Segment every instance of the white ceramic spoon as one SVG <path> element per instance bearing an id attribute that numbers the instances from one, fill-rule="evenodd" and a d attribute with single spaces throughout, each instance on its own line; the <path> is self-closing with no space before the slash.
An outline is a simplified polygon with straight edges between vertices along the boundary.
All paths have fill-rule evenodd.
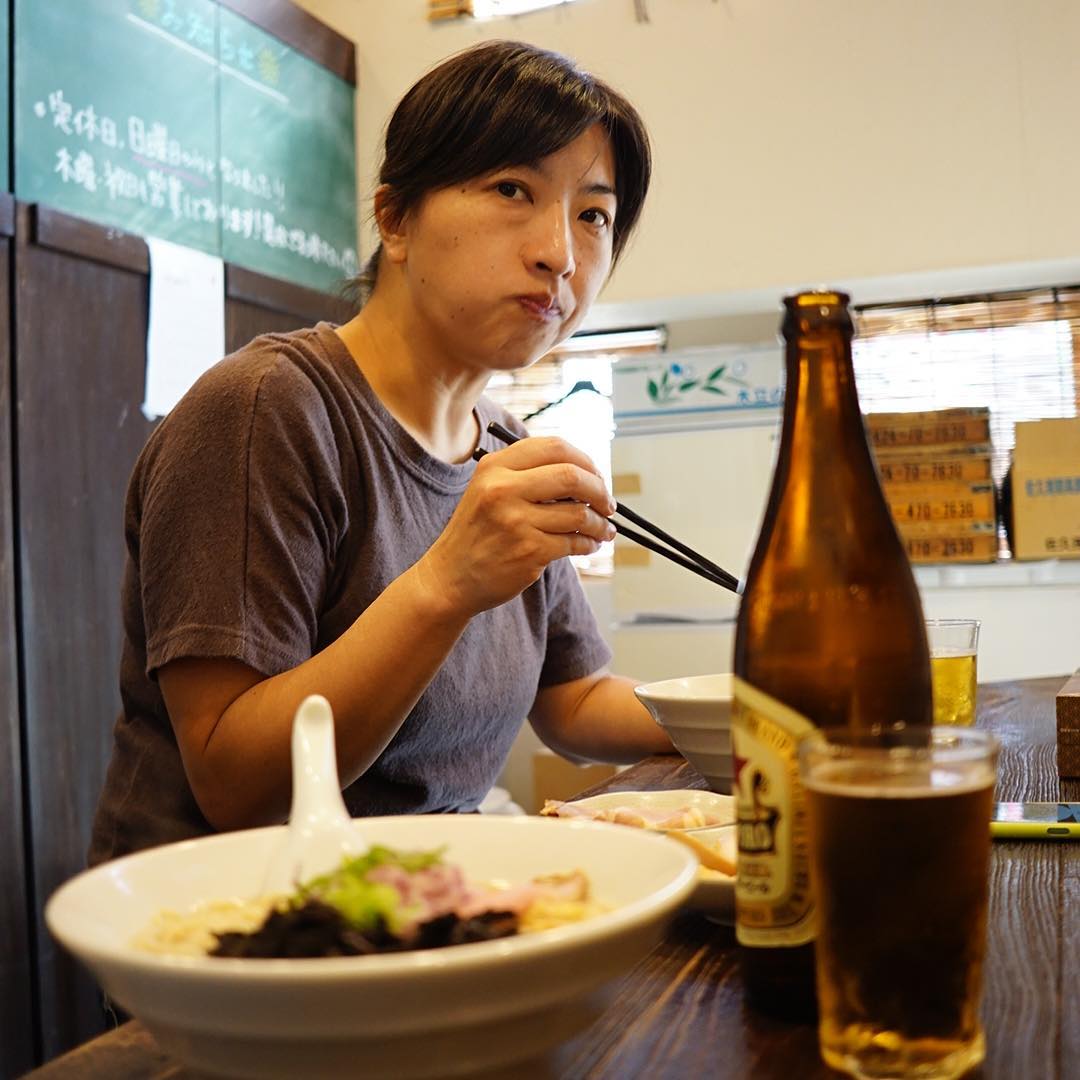
<path id="1" fill-rule="evenodd" d="M 298 884 L 337 867 L 344 857 L 362 854 L 368 847 L 357 824 L 350 818 L 342 797 L 336 763 L 333 714 L 329 702 L 322 695 L 312 695 L 304 699 L 295 715 L 291 740 L 293 793 L 287 833 L 272 857 L 263 886 L 264 896 L 294 891 Z"/>

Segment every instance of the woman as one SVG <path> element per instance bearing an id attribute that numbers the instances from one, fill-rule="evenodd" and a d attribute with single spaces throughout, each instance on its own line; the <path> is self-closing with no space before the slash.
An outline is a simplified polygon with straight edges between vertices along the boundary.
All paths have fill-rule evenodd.
<path id="1" fill-rule="evenodd" d="M 290 727 L 297 704 L 310 692 L 325 694 L 335 712 L 338 763 L 347 804 L 353 814 L 474 810 L 497 776 L 525 715 L 548 745 L 572 757 L 628 761 L 671 746 L 632 695 L 632 683 L 604 671 L 609 657 L 566 555 L 590 553 L 611 536 L 614 504 L 591 460 L 559 439 L 527 439 L 505 449 L 485 433 L 489 420 L 515 423 L 481 394 L 492 373 L 526 367 L 577 328 L 634 228 L 651 174 L 648 141 L 639 116 L 621 96 L 558 56 L 521 44 L 495 41 L 453 57 L 417 82 L 389 123 L 374 212 L 382 243 L 371 265 L 370 297 L 350 323 L 258 338 L 206 374 L 153 434 L 134 469 L 125 513 L 129 557 L 122 594 L 126 635 L 121 675 L 124 709 L 92 839 L 91 862 L 183 837 L 283 821 L 290 805 Z M 471 458 L 477 445 L 490 452 L 477 464 Z"/>

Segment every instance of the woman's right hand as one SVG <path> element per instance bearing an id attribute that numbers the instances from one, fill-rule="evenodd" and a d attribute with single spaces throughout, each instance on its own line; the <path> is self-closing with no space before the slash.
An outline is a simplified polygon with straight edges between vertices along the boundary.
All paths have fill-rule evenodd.
<path id="1" fill-rule="evenodd" d="M 616 533 L 608 518 L 617 507 L 594 463 L 582 452 L 560 438 L 532 436 L 481 458 L 472 478 L 446 528 L 414 568 L 426 585 L 455 611 L 470 616 L 506 602 L 535 582 L 549 563 L 564 556 L 592 554 Z"/>

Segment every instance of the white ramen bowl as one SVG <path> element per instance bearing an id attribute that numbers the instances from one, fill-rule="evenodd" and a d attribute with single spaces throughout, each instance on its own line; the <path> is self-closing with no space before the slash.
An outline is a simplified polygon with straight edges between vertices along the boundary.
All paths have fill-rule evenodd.
<path id="1" fill-rule="evenodd" d="M 713 791 L 729 795 L 732 789 L 733 771 L 731 732 L 732 674 L 714 674 L 678 678 L 645 684 L 637 687 L 635 693 L 657 722 L 667 733 L 678 750 L 706 780 Z"/>
<path id="2" fill-rule="evenodd" d="M 151 849 L 84 872 L 58 889 L 45 908 L 50 931 L 91 970 L 107 993 L 148 1028 L 162 1047 L 195 1071 L 242 1077 L 416 1077 L 473 1073 L 536 1056 L 575 1033 L 591 1019 L 585 996 L 635 964 L 660 939 L 667 919 L 697 885 L 697 862 L 692 853 L 659 835 L 605 824 L 521 817 L 441 815 L 366 819 L 362 828 L 368 841 L 412 851 L 446 846 L 445 859 L 461 865 L 470 880 L 520 882 L 537 875 L 583 869 L 591 880 L 594 897 L 613 909 L 579 923 L 515 937 L 432 950 L 370 956 L 298 960 L 266 960 L 163 956 L 139 951 L 130 941 L 162 907 L 185 912 L 205 900 L 256 896 L 284 827 L 237 832 Z"/>

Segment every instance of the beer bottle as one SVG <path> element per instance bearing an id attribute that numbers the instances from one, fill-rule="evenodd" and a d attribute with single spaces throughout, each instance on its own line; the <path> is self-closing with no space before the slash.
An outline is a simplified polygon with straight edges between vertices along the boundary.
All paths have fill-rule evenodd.
<path id="1" fill-rule="evenodd" d="M 929 658 L 920 600 L 911 569 L 881 489 L 859 407 L 851 353 L 852 325 L 846 294 L 809 291 L 785 299 L 786 384 L 781 441 L 768 502 L 737 617 L 733 727 L 739 848 L 735 921 L 744 981 L 750 1004 L 775 1015 L 810 1019 L 815 1009 L 813 978 L 814 903 L 808 875 L 806 812 L 797 769 L 796 744 L 812 727 L 931 724 L 932 712 Z"/>

